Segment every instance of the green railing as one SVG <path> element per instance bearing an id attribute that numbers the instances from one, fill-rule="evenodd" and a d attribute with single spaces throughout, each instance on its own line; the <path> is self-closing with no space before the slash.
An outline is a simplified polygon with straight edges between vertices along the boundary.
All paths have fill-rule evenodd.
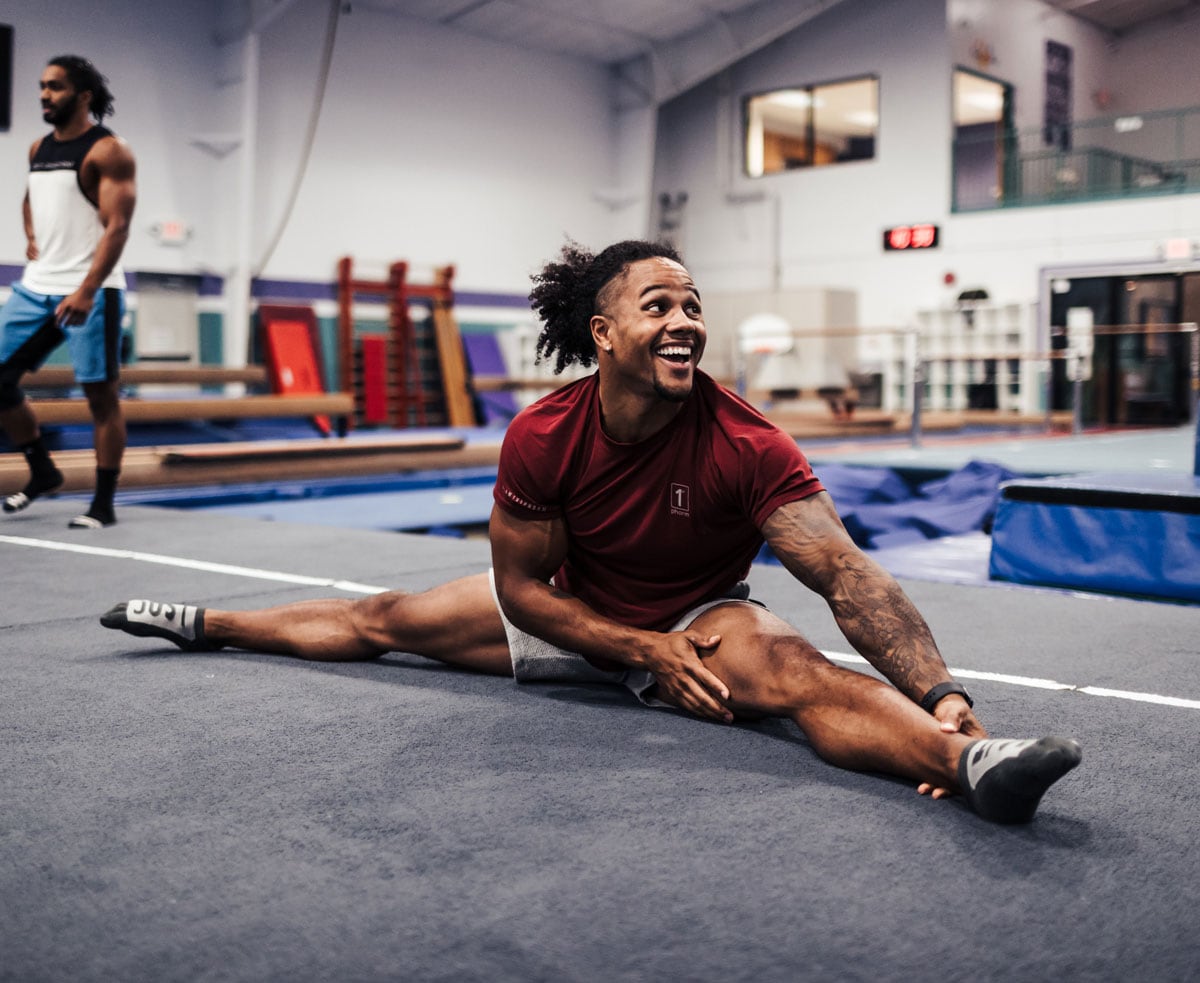
<path id="1" fill-rule="evenodd" d="M 1183 193 L 1200 193 L 1200 107 L 1116 115 L 1058 127 L 1005 132 L 999 124 L 962 128 L 954 142 L 953 210 L 958 212 Z"/>

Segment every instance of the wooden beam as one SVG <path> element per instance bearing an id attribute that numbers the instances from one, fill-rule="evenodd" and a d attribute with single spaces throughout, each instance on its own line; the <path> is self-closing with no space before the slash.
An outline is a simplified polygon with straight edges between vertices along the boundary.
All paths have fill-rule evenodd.
<path id="1" fill-rule="evenodd" d="M 420 451 L 449 451 L 462 449 L 466 442 L 463 438 L 412 434 L 402 434 L 375 439 L 342 437 L 243 442 L 223 444 L 184 445 L 163 450 L 162 457 L 166 465 L 208 465 L 221 462 L 296 460 L 302 458 L 328 458 L 357 459 L 384 454 Z"/>
<path id="2" fill-rule="evenodd" d="M 567 378 L 517 378 L 505 376 L 474 374 L 471 381 L 473 387 L 477 392 L 496 391 L 508 391 L 524 389 L 536 389 L 550 392 L 574 380 Z"/>
<path id="3" fill-rule="evenodd" d="M 214 385 L 232 383 L 265 384 L 267 380 L 266 369 L 262 366 L 248 366 L 244 368 L 228 368 L 213 366 L 188 366 L 174 367 L 147 365 L 123 366 L 120 372 L 120 382 L 127 384 L 163 384 Z M 22 385 L 31 388 L 69 388 L 75 385 L 73 369 L 65 366 L 45 366 L 35 372 L 28 373 L 22 380 Z"/>
<path id="4" fill-rule="evenodd" d="M 164 447 L 129 447 L 123 460 L 121 488 L 182 486 L 204 484 L 343 478 L 349 475 L 391 475 L 431 470 L 469 467 L 495 467 L 501 442 L 472 442 L 460 447 L 398 446 L 386 453 L 374 448 L 360 455 L 306 453 L 262 459 L 255 456 L 253 442 L 239 445 L 246 448 L 244 456 L 229 453 L 238 444 L 221 444 L 215 449 L 213 460 L 179 460 L 177 455 L 196 455 L 202 444 Z M 91 492 L 95 483 L 95 458 L 93 450 L 56 451 L 53 458 L 65 477 L 63 492 Z M 28 482 L 28 466 L 20 453 L 0 454 L 0 496 L 17 492 Z M 334 437 L 319 442 L 333 446 Z"/>
<path id="5" fill-rule="evenodd" d="M 140 399 L 123 399 L 121 405 L 126 420 L 133 422 L 307 417 L 316 415 L 347 416 L 353 412 L 354 402 L 351 393 L 304 395 L 265 395 L 230 398 Z M 30 400 L 30 405 L 40 422 L 48 424 L 66 424 L 91 422 L 87 401 L 79 399 Z"/>

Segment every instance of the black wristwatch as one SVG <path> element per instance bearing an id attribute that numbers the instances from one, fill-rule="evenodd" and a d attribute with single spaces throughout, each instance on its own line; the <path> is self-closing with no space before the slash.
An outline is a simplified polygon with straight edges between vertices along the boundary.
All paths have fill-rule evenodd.
<path id="1" fill-rule="evenodd" d="M 966 690 L 960 683 L 953 681 L 939 683 L 929 690 L 919 701 L 919 705 L 927 712 L 932 714 L 939 701 L 950 694 L 957 694 L 963 697 L 969 707 L 973 707 L 973 701 Z"/>

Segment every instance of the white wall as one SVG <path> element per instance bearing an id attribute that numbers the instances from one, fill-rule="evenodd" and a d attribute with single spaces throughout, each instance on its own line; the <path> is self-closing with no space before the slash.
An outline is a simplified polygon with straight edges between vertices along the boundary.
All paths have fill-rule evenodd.
<path id="1" fill-rule="evenodd" d="M 1111 43 L 1105 82 L 1112 99 L 1110 111 L 1115 113 L 1200 106 L 1200 60 L 1197 56 L 1197 46 L 1200 41 L 1200 8 L 1193 6 L 1178 13 L 1154 22 L 1128 36 Z"/>
<path id="2" fill-rule="evenodd" d="M 592 196 L 595 190 L 614 186 L 614 125 L 608 99 L 608 75 L 602 68 L 560 57 L 531 53 L 358 4 L 340 21 L 333 64 L 313 154 L 299 200 L 278 250 L 264 272 L 269 277 L 331 279 L 336 258 L 347 253 L 366 263 L 408 258 L 417 268 L 455 262 L 461 287 L 526 292 L 529 273 L 557 251 L 567 234 L 592 247 L 606 244 L 612 219 L 608 208 Z M 263 36 L 259 153 L 261 208 L 255 253 L 280 213 L 283 189 L 291 180 L 311 103 L 326 2 L 301 0 Z"/>
<path id="3" fill-rule="evenodd" d="M 1200 195 L 953 215 L 950 211 L 951 81 L 953 66 L 963 62 L 964 31 L 948 25 L 946 0 L 896 0 L 886 4 L 849 0 L 733 68 L 723 80 L 712 81 L 665 105 L 660 114 L 655 190 L 689 194 L 680 245 L 703 290 L 761 289 L 771 283 L 775 249 L 772 199 L 778 199 L 781 286 L 855 289 L 862 327 L 911 324 L 916 310 L 950 304 L 961 288 L 983 286 L 998 303 L 1037 301 L 1042 267 L 1158 260 L 1163 241 L 1200 230 Z M 875 160 L 794 171 L 755 180 L 722 177 L 721 154 L 739 159 L 741 101 L 746 95 L 779 86 L 817 83 L 869 72 L 880 76 L 881 123 Z M 988 6 L 1014 14 L 1012 22 L 980 26 L 995 48 L 990 74 L 1015 80 L 1019 103 L 1035 106 L 1033 125 L 1040 124 L 1044 48 L 1047 37 L 1072 45 L 1076 55 L 1076 118 L 1093 115 L 1083 105 L 1102 78 L 1118 76 L 1105 57 L 1120 65 L 1121 49 L 1144 51 L 1131 43 L 1111 52 L 1099 33 L 1027 0 L 980 0 Z M 939 249 L 909 254 L 883 253 L 880 240 L 885 227 L 929 221 L 941 225 L 942 243 Z M 740 195 L 760 193 L 765 200 L 743 204 L 729 200 L 728 189 Z M 1176 93 L 1179 106 L 1196 102 L 1194 89 Z M 1191 50 L 1196 50 L 1200 33 L 1192 29 Z M 953 287 L 943 283 L 947 272 L 955 275 Z M 1188 47 L 1180 41 L 1176 53 L 1181 59 Z"/>

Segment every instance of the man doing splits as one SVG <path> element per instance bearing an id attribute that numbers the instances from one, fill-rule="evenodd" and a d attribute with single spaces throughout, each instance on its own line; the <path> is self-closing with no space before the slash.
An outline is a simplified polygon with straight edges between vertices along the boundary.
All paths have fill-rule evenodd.
<path id="1" fill-rule="evenodd" d="M 119 347 L 126 281 L 118 262 L 128 237 L 136 197 L 134 157 L 126 144 L 100 122 L 111 112 L 113 99 L 105 79 L 88 60 L 70 54 L 51 59 L 40 80 L 43 117 L 54 131 L 34 143 L 29 153 L 30 173 L 23 208 L 28 264 L 0 314 L 0 425 L 29 462 L 30 478 L 23 490 L 4 499 L 4 512 L 17 512 L 63 485 L 63 475 L 54 464 L 43 441 L 38 422 L 19 384 L 24 373 L 38 368 L 66 337 L 77 381 L 82 385 L 93 420 L 97 470 L 94 498 L 87 512 L 68 523 L 73 528 L 98 528 L 116 523 L 113 501 L 126 441 L 126 428 L 118 397 Z"/>
<path id="2" fill-rule="evenodd" d="M 531 299 L 542 320 L 538 355 L 556 358 L 556 368 L 598 362 L 598 371 L 541 399 L 514 418 L 503 441 L 490 528 L 492 570 L 419 593 L 389 592 L 358 600 L 320 600 L 238 612 L 146 601 L 121 602 L 101 618 L 103 625 L 140 636 L 166 638 L 188 651 L 230 646 L 319 660 L 367 659 L 398 650 L 516 679 L 607 680 L 629 687 L 644 703 L 674 706 L 717 721 L 769 715 L 793 719 L 822 758 L 844 768 L 906 776 L 936 798 L 959 792 L 981 817 L 1006 824 L 1029 821 L 1046 789 L 1081 760 L 1079 744 L 1063 738 L 991 740 L 975 716 L 965 690 L 952 680 L 926 624 L 894 579 L 856 547 L 795 442 L 697 368 L 707 339 L 698 289 L 673 250 L 661 244 L 622 241 L 595 256 L 573 245 L 536 277 Z M 832 664 L 792 627 L 749 598 L 744 579 L 764 539 L 798 581 L 824 596 L 845 636 L 892 684 Z"/>

